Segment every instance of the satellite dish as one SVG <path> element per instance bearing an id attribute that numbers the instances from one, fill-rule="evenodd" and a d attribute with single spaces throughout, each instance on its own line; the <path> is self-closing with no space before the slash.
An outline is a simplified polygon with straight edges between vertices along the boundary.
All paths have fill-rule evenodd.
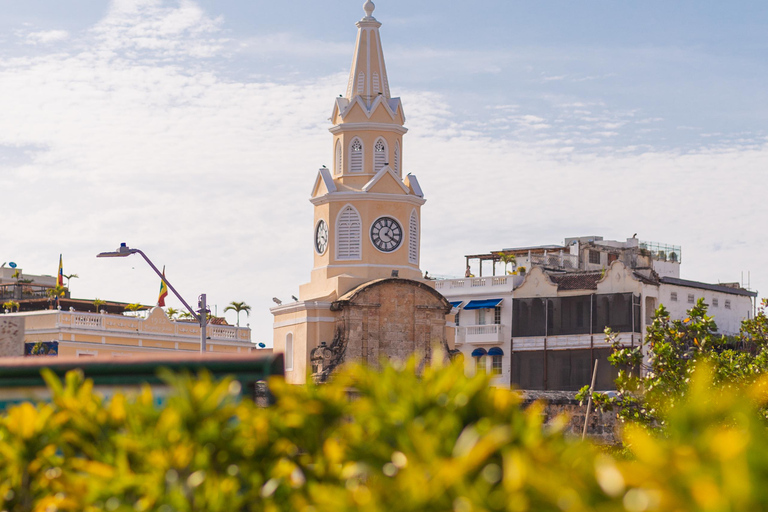
<path id="1" fill-rule="evenodd" d="M 10 262 L 9 265 L 9 267 L 14 268 L 14 269 L 17 268 L 17 264 L 14 262 Z"/>

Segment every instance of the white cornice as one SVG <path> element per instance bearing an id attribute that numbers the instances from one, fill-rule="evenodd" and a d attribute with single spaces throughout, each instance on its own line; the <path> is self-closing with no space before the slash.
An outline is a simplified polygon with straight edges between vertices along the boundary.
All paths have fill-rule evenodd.
<path id="1" fill-rule="evenodd" d="M 270 312 L 274 315 L 307 311 L 330 310 L 331 302 L 317 301 L 300 301 L 278 306 L 270 309 Z"/>
<path id="2" fill-rule="evenodd" d="M 336 192 L 309 199 L 313 205 L 317 206 L 337 201 L 367 201 L 396 202 L 407 203 L 420 206 L 426 202 L 426 199 L 412 195 L 403 195 L 380 193 L 354 192 Z"/>
<path id="3" fill-rule="evenodd" d="M 377 131 L 388 131 L 403 134 L 407 133 L 408 129 L 400 125 L 385 123 L 365 122 L 367 123 L 344 123 L 330 127 L 329 131 L 333 134 L 349 131 L 362 131 L 366 130 Z"/>

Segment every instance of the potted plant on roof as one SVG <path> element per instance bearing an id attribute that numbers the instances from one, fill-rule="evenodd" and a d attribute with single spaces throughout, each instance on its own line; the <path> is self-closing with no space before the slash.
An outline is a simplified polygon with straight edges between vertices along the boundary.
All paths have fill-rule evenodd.
<path id="1" fill-rule="evenodd" d="M 106 301 L 101 299 L 95 298 L 92 303 L 94 307 L 96 313 L 98 313 L 100 307 L 106 304 Z"/>

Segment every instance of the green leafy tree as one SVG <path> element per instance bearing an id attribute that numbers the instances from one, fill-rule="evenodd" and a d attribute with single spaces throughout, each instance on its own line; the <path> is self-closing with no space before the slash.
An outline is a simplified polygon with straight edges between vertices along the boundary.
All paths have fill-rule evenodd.
<path id="1" fill-rule="evenodd" d="M 610 396 L 594 392 L 591 397 L 596 406 L 603 410 L 615 410 L 621 419 L 663 427 L 666 413 L 687 396 L 693 371 L 701 363 L 708 364 L 714 374 L 713 382 L 716 387 L 737 387 L 749 384 L 768 370 L 768 336 L 768 320 L 765 313 L 766 303 L 764 299 L 757 317 L 743 321 L 740 336 L 736 338 L 720 335 L 713 317 L 707 315 L 707 304 L 701 298 L 682 320 L 672 320 L 663 305 L 658 308 L 642 345 L 633 348 L 622 346 L 617 334 L 606 328 L 606 340 L 613 348 L 609 361 L 620 369 L 616 382 L 617 394 Z M 582 400 L 587 398 L 589 389 L 586 385 L 576 397 Z"/>
<path id="2" fill-rule="evenodd" d="M 238 302 L 232 301 L 224 310 L 225 313 L 231 310 L 236 312 L 237 316 L 237 326 L 240 326 L 239 320 L 239 316 L 241 312 L 245 312 L 248 318 L 251 308 L 251 307 L 244 302 Z"/>

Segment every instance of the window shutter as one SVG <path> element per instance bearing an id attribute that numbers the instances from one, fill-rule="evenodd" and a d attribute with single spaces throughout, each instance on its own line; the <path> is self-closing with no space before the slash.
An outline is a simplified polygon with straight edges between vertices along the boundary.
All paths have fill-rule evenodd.
<path id="1" fill-rule="evenodd" d="M 409 263 L 417 265 L 418 263 L 418 248 L 419 244 L 418 239 L 418 221 L 415 209 L 410 216 L 409 229 Z"/>
<path id="2" fill-rule="evenodd" d="M 399 142 L 396 142 L 396 144 L 394 152 L 394 170 L 399 176 L 400 174 L 400 146 Z"/>
<path id="3" fill-rule="evenodd" d="M 349 260 L 360 259 L 361 255 L 361 220 L 359 215 L 355 209 L 351 206 L 346 206 L 341 212 L 338 217 L 336 231 L 337 242 L 336 246 L 336 260 Z"/>
<path id="4" fill-rule="evenodd" d="M 378 173 L 384 166 L 386 162 L 387 157 L 386 152 L 386 146 L 383 139 L 378 139 L 374 147 L 374 173 Z"/>
<path id="5" fill-rule="evenodd" d="M 349 168 L 349 173 L 362 173 L 363 169 L 363 149 L 361 141 L 358 139 L 354 139 L 351 144 Z"/>

